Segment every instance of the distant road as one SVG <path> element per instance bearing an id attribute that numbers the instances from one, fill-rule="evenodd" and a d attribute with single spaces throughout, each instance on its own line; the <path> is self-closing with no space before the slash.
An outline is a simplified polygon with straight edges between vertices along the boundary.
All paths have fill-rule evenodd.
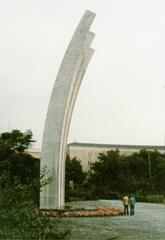
<path id="1" fill-rule="evenodd" d="M 165 240 L 165 205 L 160 204 L 140 203 L 136 203 L 135 214 L 134 216 L 103 217 L 68 218 L 63 221 L 71 228 L 72 234 L 71 240 L 118 240 L 120 239 L 123 240 L 127 239 L 131 240 L 135 239 L 136 240 Z M 122 203 L 119 201 L 98 200 L 100 201 L 94 201 L 78 202 L 74 204 L 81 207 L 86 206 L 90 207 L 98 205 L 110 206 L 122 208 Z"/>

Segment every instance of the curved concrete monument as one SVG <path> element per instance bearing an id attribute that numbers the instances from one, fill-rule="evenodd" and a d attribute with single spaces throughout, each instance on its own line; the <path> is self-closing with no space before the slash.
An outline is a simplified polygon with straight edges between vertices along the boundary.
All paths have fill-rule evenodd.
<path id="1" fill-rule="evenodd" d="M 64 208 L 65 190 L 65 163 L 68 132 L 70 124 L 72 114 L 75 102 L 82 79 L 86 70 L 88 64 L 93 54 L 94 50 L 89 47 L 94 37 L 94 33 L 90 32 L 89 29 L 95 16 L 95 14 L 87 10 L 81 20 L 75 32 L 67 49 L 60 67 L 55 83 L 50 100 L 48 108 L 44 131 L 43 137 L 41 161 L 41 170 L 45 167 L 52 179 L 51 183 L 47 184 L 46 186 L 42 187 L 40 195 L 40 209 L 60 209 Z"/>

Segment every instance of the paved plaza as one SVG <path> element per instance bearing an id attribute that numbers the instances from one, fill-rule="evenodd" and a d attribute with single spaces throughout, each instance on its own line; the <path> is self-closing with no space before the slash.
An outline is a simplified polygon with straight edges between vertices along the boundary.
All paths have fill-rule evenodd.
<path id="1" fill-rule="evenodd" d="M 148 240 L 152 239 L 153 240 L 165 240 L 165 205 L 159 204 L 141 203 L 137 203 L 134 216 L 129 216 L 107 217 L 97 217 L 71 218 L 67 218 L 63 220 L 71 229 L 72 233 L 71 240 L 84 240 L 88 239 L 93 240 L 116 240 L 120 239 L 122 240 L 127 239 L 144 240 L 142 239 Z M 74 203 L 74 207 L 82 207 L 91 208 L 97 205 L 101 205 L 109 207 L 110 206 L 122 208 L 122 202 L 118 201 L 99 200 L 99 201 L 80 202 Z"/>

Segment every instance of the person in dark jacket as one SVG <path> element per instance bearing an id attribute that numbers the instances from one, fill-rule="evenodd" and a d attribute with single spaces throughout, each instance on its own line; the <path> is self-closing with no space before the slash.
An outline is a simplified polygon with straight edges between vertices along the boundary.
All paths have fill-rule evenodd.
<path id="1" fill-rule="evenodd" d="M 135 211 L 135 207 L 136 201 L 135 197 L 131 196 L 129 200 L 130 210 L 130 215 L 134 215 Z"/>

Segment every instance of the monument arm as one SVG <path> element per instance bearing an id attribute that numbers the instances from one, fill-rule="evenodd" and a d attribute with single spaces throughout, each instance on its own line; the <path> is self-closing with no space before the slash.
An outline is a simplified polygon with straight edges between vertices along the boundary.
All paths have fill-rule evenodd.
<path id="1" fill-rule="evenodd" d="M 65 171 L 65 156 L 67 144 L 67 140 L 70 123 L 71 118 L 75 102 L 82 79 L 87 66 L 91 57 L 93 53 L 93 49 L 90 49 L 90 45 L 93 39 L 94 35 L 89 29 L 95 16 L 95 14 L 87 10 L 81 20 L 75 32 L 67 49 L 60 67 L 55 83 L 50 100 L 48 108 L 44 130 L 42 146 L 41 163 L 41 169 L 46 165 L 49 173 L 52 178 L 52 182 L 48 184 L 41 189 L 40 200 L 40 209 L 60 209 L 64 207 L 64 193 Z"/>

